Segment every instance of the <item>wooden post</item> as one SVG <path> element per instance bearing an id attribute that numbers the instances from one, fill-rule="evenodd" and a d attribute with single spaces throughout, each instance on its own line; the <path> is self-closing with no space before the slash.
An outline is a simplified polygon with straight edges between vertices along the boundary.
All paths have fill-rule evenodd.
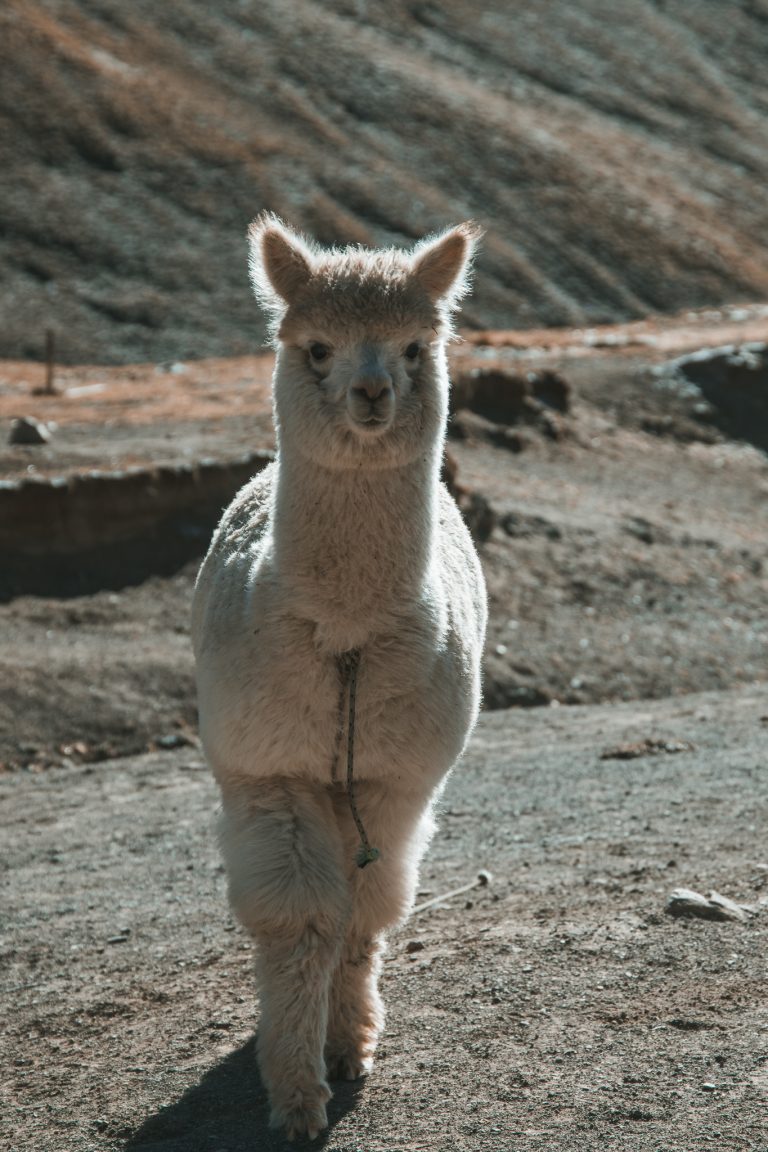
<path id="1" fill-rule="evenodd" d="M 46 373 L 45 394 L 55 394 L 54 374 L 55 362 L 55 334 L 53 329 L 49 328 L 46 331 Z"/>

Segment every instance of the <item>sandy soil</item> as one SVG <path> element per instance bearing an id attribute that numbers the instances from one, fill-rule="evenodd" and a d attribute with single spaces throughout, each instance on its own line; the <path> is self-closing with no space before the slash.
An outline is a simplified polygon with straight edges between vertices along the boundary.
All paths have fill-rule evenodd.
<path id="1" fill-rule="evenodd" d="M 768 693 L 763 687 L 652 703 L 494 713 L 483 717 L 469 754 L 451 779 L 442 807 L 441 828 L 422 871 L 422 901 L 491 869 L 494 883 L 424 912 L 393 936 L 382 983 L 390 1015 L 376 1065 L 368 1081 L 336 1088 L 328 1136 L 314 1145 L 338 1152 L 421 1152 L 592 1149 L 765 1152 L 768 1093 L 768 1017 L 764 992 L 768 918 L 767 791 Z M 6 1069 L 1 1091 L 10 1150 L 181 1152 L 276 1150 L 286 1145 L 266 1128 L 267 1106 L 255 1067 L 252 1036 L 257 1023 L 249 942 L 226 914 L 223 874 L 213 843 L 214 788 L 196 750 L 184 749 L 2 778 L 8 919 L 3 936 Z M 678 886 L 717 891 L 759 909 L 748 924 L 674 920 L 664 913 L 668 895 Z M 651 738 L 690 744 L 687 751 L 626 761 L 602 756 L 617 746 Z"/>

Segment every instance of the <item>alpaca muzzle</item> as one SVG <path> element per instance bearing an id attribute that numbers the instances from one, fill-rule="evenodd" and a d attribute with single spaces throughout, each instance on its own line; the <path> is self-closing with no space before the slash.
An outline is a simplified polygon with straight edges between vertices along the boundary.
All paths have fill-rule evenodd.
<path id="1" fill-rule="evenodd" d="M 371 429 L 380 429 L 390 423 L 394 409 L 394 391 L 390 374 L 381 372 L 376 374 L 359 377 L 349 389 L 347 405 L 349 413 L 355 424 Z"/>

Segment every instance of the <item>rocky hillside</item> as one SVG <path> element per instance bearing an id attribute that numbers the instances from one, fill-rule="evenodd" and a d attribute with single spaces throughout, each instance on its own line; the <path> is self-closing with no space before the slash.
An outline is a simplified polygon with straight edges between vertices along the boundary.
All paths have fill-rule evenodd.
<path id="1" fill-rule="evenodd" d="M 47 326 L 58 329 L 59 356 L 68 361 L 161 360 L 252 352 L 264 337 L 260 319 L 248 296 L 243 235 L 247 222 L 260 208 L 271 207 L 325 241 L 404 242 L 451 221 L 474 216 L 489 229 L 467 324 L 492 327 L 584 323 L 768 295 L 768 95 L 763 74 L 768 51 L 768 4 L 763 0 L 722 0 L 717 4 L 675 0 L 634 0 L 618 8 L 605 0 L 545 0 L 534 5 L 469 4 L 466 0 L 380 4 L 358 0 L 206 3 L 201 0 L 5 0 L 0 15 L 0 357 L 40 357 Z"/>

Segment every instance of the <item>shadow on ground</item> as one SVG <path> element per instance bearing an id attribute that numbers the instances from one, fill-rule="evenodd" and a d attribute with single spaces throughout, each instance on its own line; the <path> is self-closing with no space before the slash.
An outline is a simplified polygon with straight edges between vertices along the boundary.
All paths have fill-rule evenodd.
<path id="1" fill-rule="evenodd" d="M 124 1152 L 254 1152 L 283 1152 L 303 1145 L 318 1149 L 324 1147 L 335 1124 L 356 1107 L 363 1082 L 333 1084 L 334 1095 L 328 1106 L 329 1130 L 312 1142 L 289 1143 L 280 1133 L 269 1129 L 269 1107 L 266 1092 L 261 1082 L 255 1057 L 255 1038 L 251 1040 L 208 1072 L 176 1102 L 150 1116 L 129 1138 L 124 1146 Z"/>

